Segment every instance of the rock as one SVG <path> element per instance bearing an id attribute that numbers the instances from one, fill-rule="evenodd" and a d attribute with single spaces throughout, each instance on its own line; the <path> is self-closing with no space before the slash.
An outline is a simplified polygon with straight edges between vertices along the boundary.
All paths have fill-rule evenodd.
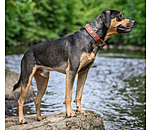
<path id="1" fill-rule="evenodd" d="M 17 89 L 14 91 L 13 92 L 13 87 L 16 82 L 17 84 L 20 75 L 19 73 L 12 71 L 6 68 L 5 69 L 5 110 L 6 114 L 9 108 L 10 109 L 14 107 L 17 107 L 17 102 L 20 96 L 21 87 Z M 33 102 L 34 100 L 35 95 L 33 90 L 31 86 L 30 87 L 25 100 L 25 103 Z"/>
<path id="2" fill-rule="evenodd" d="M 25 130 L 29 129 L 36 130 L 72 130 L 105 130 L 103 121 L 100 115 L 90 110 L 86 110 L 85 112 L 87 113 L 87 117 L 86 117 L 82 114 L 79 112 L 77 112 L 77 117 L 69 118 L 66 117 L 66 113 L 64 112 L 54 113 L 46 114 L 42 114 L 43 117 L 45 117 L 47 118 L 43 120 L 39 122 L 40 121 L 36 121 L 36 115 L 29 115 L 25 116 L 25 120 L 26 118 L 28 122 L 28 124 L 19 125 L 18 119 L 19 118 L 15 116 L 11 117 L 5 118 L 5 129 L 8 130 Z"/>

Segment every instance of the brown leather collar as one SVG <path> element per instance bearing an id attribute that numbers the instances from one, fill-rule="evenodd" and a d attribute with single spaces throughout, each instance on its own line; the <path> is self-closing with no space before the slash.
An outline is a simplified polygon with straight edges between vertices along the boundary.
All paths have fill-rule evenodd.
<path id="1" fill-rule="evenodd" d="M 86 30 L 94 40 L 98 43 L 100 47 L 102 47 L 106 44 L 105 43 L 96 33 L 95 31 L 94 33 L 94 31 L 90 25 L 88 23 L 85 27 Z"/>

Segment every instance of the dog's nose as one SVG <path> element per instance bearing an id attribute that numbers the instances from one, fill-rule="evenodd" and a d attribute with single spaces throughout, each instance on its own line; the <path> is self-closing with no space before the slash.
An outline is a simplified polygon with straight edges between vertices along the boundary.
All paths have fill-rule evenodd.
<path id="1" fill-rule="evenodd" d="M 134 27 L 135 23 L 136 22 L 132 20 L 128 20 L 130 21 L 126 24 L 126 27 L 132 27 L 130 28 Z"/>
<path id="2" fill-rule="evenodd" d="M 134 26 L 136 22 L 132 20 L 133 26 Z"/>

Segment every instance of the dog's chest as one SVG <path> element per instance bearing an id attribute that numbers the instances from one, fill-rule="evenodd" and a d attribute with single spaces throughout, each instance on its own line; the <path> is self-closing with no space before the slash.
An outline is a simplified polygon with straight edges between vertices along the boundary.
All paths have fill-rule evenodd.
<path id="1" fill-rule="evenodd" d="M 95 55 L 92 51 L 92 53 L 89 53 L 83 52 L 80 59 L 80 63 L 79 67 L 78 72 L 83 68 L 87 66 L 88 69 L 89 66 L 91 62 L 91 65 L 94 61 L 95 59 Z"/>

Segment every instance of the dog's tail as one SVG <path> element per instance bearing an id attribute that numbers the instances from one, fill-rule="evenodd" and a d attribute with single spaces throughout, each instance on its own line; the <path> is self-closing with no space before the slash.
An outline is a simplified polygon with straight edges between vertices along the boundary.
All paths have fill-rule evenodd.
<path id="1" fill-rule="evenodd" d="M 20 76 L 18 83 L 15 84 L 13 88 L 13 92 L 14 91 L 21 86 L 20 81 L 21 83 L 21 73 Z"/>

